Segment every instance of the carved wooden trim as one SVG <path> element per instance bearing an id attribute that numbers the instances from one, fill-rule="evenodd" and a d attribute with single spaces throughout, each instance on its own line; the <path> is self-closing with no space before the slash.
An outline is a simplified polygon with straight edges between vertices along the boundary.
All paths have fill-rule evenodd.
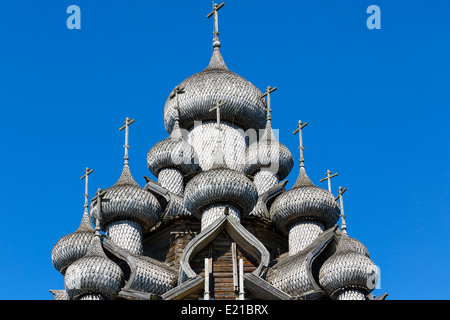
<path id="1" fill-rule="evenodd" d="M 264 273 L 268 266 L 270 257 L 269 252 L 262 243 L 238 222 L 230 216 L 225 215 L 212 223 L 188 243 L 184 250 L 180 261 L 181 271 L 180 278 L 186 275 L 188 279 L 198 276 L 197 275 L 190 266 L 190 260 L 201 250 L 218 236 L 223 229 L 225 229 L 232 239 L 245 251 L 260 262 L 258 268 L 252 273 L 258 276 Z"/>

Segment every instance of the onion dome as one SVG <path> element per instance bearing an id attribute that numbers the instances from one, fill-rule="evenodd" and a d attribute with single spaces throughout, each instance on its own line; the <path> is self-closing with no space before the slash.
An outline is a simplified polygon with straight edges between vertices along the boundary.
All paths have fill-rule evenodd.
<path id="1" fill-rule="evenodd" d="M 86 254 L 89 248 L 92 239 L 94 235 L 94 229 L 91 224 L 87 210 L 85 210 L 80 224 L 76 231 L 61 238 L 53 247 L 51 256 L 53 265 L 60 273 L 64 275 L 68 266 Z"/>
<path id="2" fill-rule="evenodd" d="M 375 287 L 376 282 L 378 278 L 378 271 L 376 266 L 370 258 L 367 248 L 359 241 L 343 233 L 340 239 L 335 253 L 329 258 L 325 262 L 320 269 L 319 276 L 319 283 L 330 296 L 334 299 L 342 290 L 349 289 L 355 289 L 366 294 L 372 291 Z"/>
<path id="3" fill-rule="evenodd" d="M 132 176 L 127 162 L 125 164 L 122 173 L 119 179 L 113 186 L 106 189 L 103 198 L 105 200 L 102 204 L 101 216 L 99 217 L 101 230 L 105 230 L 106 226 L 110 223 L 123 220 L 134 221 L 138 223 L 143 230 L 148 230 L 159 221 L 161 214 L 161 207 L 154 195 L 140 187 Z M 91 205 L 91 214 L 96 217 L 98 211 L 97 206 Z"/>
<path id="4" fill-rule="evenodd" d="M 294 133 L 299 133 L 300 165 L 299 175 L 295 183 L 291 189 L 277 197 L 272 206 L 270 212 L 273 224 L 277 228 L 285 234 L 288 234 L 290 228 L 294 223 L 304 220 L 311 220 L 321 223 L 327 229 L 334 225 L 338 221 L 340 214 L 340 209 L 333 195 L 328 191 L 314 185 L 307 175 L 304 166 L 302 130 L 308 123 L 304 123 L 300 120 Z"/>
<path id="5" fill-rule="evenodd" d="M 200 218 L 203 210 L 212 205 L 222 203 L 232 205 L 239 209 L 242 216 L 247 215 L 252 209 L 256 203 L 257 199 L 257 193 L 256 186 L 242 173 L 226 168 L 214 168 L 200 173 L 190 180 L 186 186 L 184 198 L 187 209 L 194 215 Z"/>
<path id="6" fill-rule="evenodd" d="M 91 214 L 100 220 L 100 227 L 103 231 L 111 223 L 119 221 L 133 221 L 138 223 L 143 230 L 148 230 L 159 221 L 161 214 L 161 207 L 155 196 L 141 188 L 131 175 L 128 162 L 129 159 L 128 152 L 129 147 L 128 142 L 129 127 L 135 120 L 131 120 L 127 117 L 124 125 L 119 130 L 125 129 L 125 145 L 124 166 L 120 178 L 112 187 L 105 189 L 103 197 L 106 201 L 102 204 L 102 209 L 98 217 L 97 205 L 93 206 L 91 203 Z"/>
<path id="7" fill-rule="evenodd" d="M 199 170 L 199 167 L 196 155 L 193 147 L 184 140 L 179 124 L 178 119 L 176 119 L 175 124 L 169 137 L 155 144 L 150 150 L 147 155 L 147 161 L 148 167 L 152 174 L 157 177 L 161 169 L 168 168 L 174 168 L 185 174 L 191 173 Z"/>
<path id="8" fill-rule="evenodd" d="M 268 118 L 264 132 L 259 141 L 251 144 L 246 150 L 246 163 L 243 172 L 249 175 L 253 175 L 263 168 L 277 175 L 280 180 L 286 179 L 293 167 L 294 161 L 291 153 L 287 147 L 277 141 L 273 133 L 270 117 Z"/>
<path id="9" fill-rule="evenodd" d="M 64 279 L 66 292 L 72 301 L 80 298 L 84 295 L 94 294 L 98 294 L 107 299 L 115 299 L 124 283 L 124 275 L 119 266 L 107 257 L 102 248 L 99 234 L 92 238 L 92 241 L 89 249 L 85 256 L 79 259 L 69 266 Z"/>
<path id="10" fill-rule="evenodd" d="M 278 196 L 272 205 L 270 213 L 275 227 L 287 234 L 290 226 L 295 222 L 301 220 L 311 220 L 320 221 L 324 226 L 327 229 L 334 225 L 338 220 L 340 215 L 340 209 L 333 195 L 328 191 L 314 185 L 307 175 L 303 166 L 299 170 L 299 175 L 296 182 L 290 190 Z"/>
<path id="11" fill-rule="evenodd" d="M 231 123 L 241 127 L 244 131 L 251 128 L 256 130 L 263 129 L 265 125 L 265 116 L 266 104 L 259 89 L 247 80 L 233 72 L 229 71 L 219 50 L 220 44 L 215 44 L 214 50 L 209 65 L 202 71 L 191 76 L 182 82 L 179 86 L 185 88 L 186 92 L 180 96 L 179 102 L 180 112 L 180 123 L 181 127 L 189 129 L 194 125 L 194 121 L 203 121 L 214 120 L 214 116 L 208 112 L 211 106 L 218 100 L 227 101 L 227 105 L 221 110 L 222 121 Z M 175 101 L 169 97 L 165 103 L 164 114 L 164 122 L 167 133 L 170 133 L 174 126 L 177 106 Z"/>

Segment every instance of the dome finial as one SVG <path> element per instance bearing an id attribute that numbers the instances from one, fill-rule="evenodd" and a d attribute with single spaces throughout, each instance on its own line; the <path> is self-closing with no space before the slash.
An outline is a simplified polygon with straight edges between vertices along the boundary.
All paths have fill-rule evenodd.
<path id="1" fill-rule="evenodd" d="M 271 106 L 271 101 L 270 96 L 271 98 L 271 93 L 277 90 L 277 87 L 271 88 L 273 87 L 268 86 L 266 90 L 266 93 L 261 96 L 263 97 L 267 96 L 267 121 L 271 120 L 271 116 L 270 112 L 272 111 Z"/>
<path id="2" fill-rule="evenodd" d="M 222 8 L 225 4 L 223 1 L 219 6 L 217 3 L 214 3 L 213 6 L 213 11 L 208 14 L 207 17 L 208 18 L 209 18 L 214 15 L 214 28 L 213 35 L 214 33 L 213 43 L 213 47 L 220 47 L 219 37 L 218 20 L 218 10 Z"/>
<path id="3" fill-rule="evenodd" d="M 300 150 L 300 167 L 304 167 L 304 163 L 303 150 L 304 150 L 303 143 L 302 134 L 302 130 L 308 123 L 309 122 L 302 123 L 302 121 L 300 119 L 297 126 L 298 128 L 293 132 L 294 136 L 298 131 L 299 135 L 299 147 L 298 147 Z"/>
<path id="4" fill-rule="evenodd" d="M 126 129 L 125 132 L 125 146 L 124 144 L 125 152 L 125 157 L 124 155 L 125 164 L 128 164 L 129 157 L 128 156 L 128 151 L 129 147 L 128 143 L 129 129 L 129 125 L 130 125 L 135 122 L 135 119 L 131 120 L 129 119 L 131 118 L 126 117 L 126 120 L 124 121 L 125 125 L 120 128 L 119 131 L 123 131 L 121 130 Z"/>
<path id="5" fill-rule="evenodd" d="M 93 174 L 94 170 L 87 167 L 85 171 L 84 172 L 85 174 L 79 179 L 81 180 L 85 179 L 85 195 L 84 193 L 85 198 L 85 202 L 84 207 L 86 212 L 88 209 L 88 177 L 92 172 Z"/>
<path id="6" fill-rule="evenodd" d="M 343 233 L 346 234 L 347 234 L 347 230 L 346 232 L 347 227 L 345 221 L 346 216 L 345 216 L 344 212 L 343 197 L 344 192 L 348 189 L 346 188 L 342 188 L 340 185 L 339 190 L 339 195 L 335 198 L 337 201 L 338 197 L 340 201 L 340 209 L 341 213 L 340 218 L 341 216 L 341 228 Z"/>
<path id="7" fill-rule="evenodd" d="M 329 170 L 328 169 L 326 173 L 325 173 L 327 177 L 320 180 L 320 182 L 322 182 L 326 180 L 328 180 L 328 189 L 330 193 L 331 191 L 331 178 L 332 178 L 338 175 L 338 173 L 332 174 L 331 176 L 332 171 Z"/>

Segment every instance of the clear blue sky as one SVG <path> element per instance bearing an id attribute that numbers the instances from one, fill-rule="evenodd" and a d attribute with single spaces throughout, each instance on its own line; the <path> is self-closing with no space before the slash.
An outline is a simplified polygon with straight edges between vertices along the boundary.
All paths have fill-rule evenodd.
<path id="1" fill-rule="evenodd" d="M 280 139 L 293 153 L 296 164 L 289 177 L 288 189 L 298 174 L 298 138 L 292 134 L 299 119 L 310 123 L 303 133 L 307 174 L 318 185 L 326 189 L 326 183 L 319 183 L 327 169 L 340 173 L 333 181 L 333 194 L 341 186 L 348 188 L 344 200 L 349 235 L 363 241 L 381 272 L 381 287 L 374 294 L 390 293 L 388 299 L 450 299 L 450 248 L 447 235 L 449 224 L 449 180 L 450 25 L 448 1 L 359 0 L 257 1 L 228 0 L 220 13 L 221 51 L 228 67 L 263 90 L 269 85 L 279 87 L 272 97 L 273 127 L 280 129 Z M 206 67 L 212 51 L 212 21 L 205 17 L 211 10 L 211 1 L 110 1 L 65 0 L 27 1 L 2 2 L 0 13 L 0 103 L 3 133 L 0 192 L 0 299 L 53 299 L 48 289 L 63 289 L 63 278 L 51 265 L 51 250 L 57 240 L 78 228 L 83 211 L 84 185 L 80 178 L 87 165 L 95 170 L 90 180 L 90 196 L 97 189 L 110 187 L 119 178 L 123 161 L 123 133 L 118 130 L 127 116 L 137 120 L 130 128 L 130 166 L 135 179 L 144 186 L 143 175 L 151 176 L 146 165 L 146 154 L 155 143 L 167 136 L 163 123 L 164 103 L 172 89 L 184 79 Z M 81 8 L 81 30 L 68 30 L 66 8 L 73 3 Z M 373 3 L 381 8 L 381 30 L 368 30 L 366 8 Z"/>

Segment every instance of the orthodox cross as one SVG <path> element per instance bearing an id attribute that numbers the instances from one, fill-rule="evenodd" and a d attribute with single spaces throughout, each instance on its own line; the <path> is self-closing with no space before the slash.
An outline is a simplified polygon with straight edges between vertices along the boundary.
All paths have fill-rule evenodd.
<path id="1" fill-rule="evenodd" d="M 320 182 L 322 182 L 326 180 L 328 180 L 328 189 L 330 193 L 331 191 L 331 181 L 330 183 L 331 178 L 332 178 L 338 175 L 338 173 L 336 173 L 331 175 L 329 175 L 333 172 L 329 170 L 328 169 L 326 173 L 327 177 L 320 180 Z"/>
<path id="2" fill-rule="evenodd" d="M 268 86 L 266 90 L 266 93 L 261 96 L 263 97 L 267 96 L 267 120 L 271 120 L 271 116 L 270 112 L 272 111 L 271 106 L 271 101 L 270 97 L 271 93 L 277 90 L 277 87 L 271 88 L 273 87 Z"/>
<path id="3" fill-rule="evenodd" d="M 96 191 L 96 196 L 93 197 L 91 201 L 91 203 L 97 202 L 97 211 L 95 223 L 95 229 L 96 235 L 99 233 L 100 229 L 99 221 L 101 216 L 102 211 L 102 207 L 103 197 L 106 193 L 106 190 L 103 190 L 100 188 L 99 187 L 97 193 Z"/>
<path id="4" fill-rule="evenodd" d="M 347 234 L 347 230 L 346 232 L 347 227 L 345 221 L 346 216 L 345 216 L 344 212 L 343 195 L 347 188 L 342 188 L 340 185 L 339 190 L 339 194 L 335 199 L 336 201 L 339 197 L 340 202 L 341 216 L 340 214 L 341 220 L 341 228 L 343 233 L 346 234 Z"/>
<path id="5" fill-rule="evenodd" d="M 293 132 L 294 136 L 296 133 L 299 133 L 299 147 L 298 147 L 300 150 L 300 167 L 304 167 L 304 163 L 303 152 L 304 149 L 303 144 L 302 134 L 302 130 L 308 123 L 309 122 L 302 123 L 302 121 L 300 119 L 297 126 L 298 128 Z"/>
<path id="6" fill-rule="evenodd" d="M 88 177 L 92 172 L 93 174 L 94 170 L 87 167 L 85 171 L 84 172 L 85 174 L 79 179 L 81 180 L 85 179 L 85 195 L 84 193 L 85 198 L 85 202 L 84 206 L 86 210 L 88 207 Z"/>
<path id="7" fill-rule="evenodd" d="M 124 146 L 125 150 L 125 154 L 124 158 L 126 165 L 128 162 L 128 158 L 129 160 L 128 153 L 129 145 L 128 145 L 129 127 L 134 121 L 135 123 L 135 119 L 131 120 L 129 119 L 131 118 L 126 117 L 126 120 L 124 121 L 125 125 L 120 128 L 119 131 L 123 131 L 121 130 L 126 129 L 125 132 L 125 144 Z"/>
<path id="8" fill-rule="evenodd" d="M 223 1 L 222 4 L 218 5 L 217 3 L 214 3 L 213 7 L 213 11 L 208 14 L 206 18 L 210 18 L 213 14 L 214 16 L 214 32 L 213 32 L 215 40 L 216 39 L 218 39 L 219 32 L 218 27 L 218 10 L 222 8 L 225 4 Z"/>
<path id="9" fill-rule="evenodd" d="M 184 89 L 184 87 L 177 86 L 172 92 L 169 97 L 171 99 L 176 98 L 176 104 L 175 108 L 177 111 L 175 119 L 175 121 L 179 120 L 179 115 L 180 111 L 179 100 L 178 95 L 185 92 Z"/>
<path id="10" fill-rule="evenodd" d="M 217 116 L 217 122 L 216 127 L 220 130 L 221 130 L 220 125 L 220 108 L 226 104 L 226 102 L 219 99 L 220 100 L 217 100 L 215 105 L 208 111 L 212 112 L 210 111 L 216 110 Z"/>

